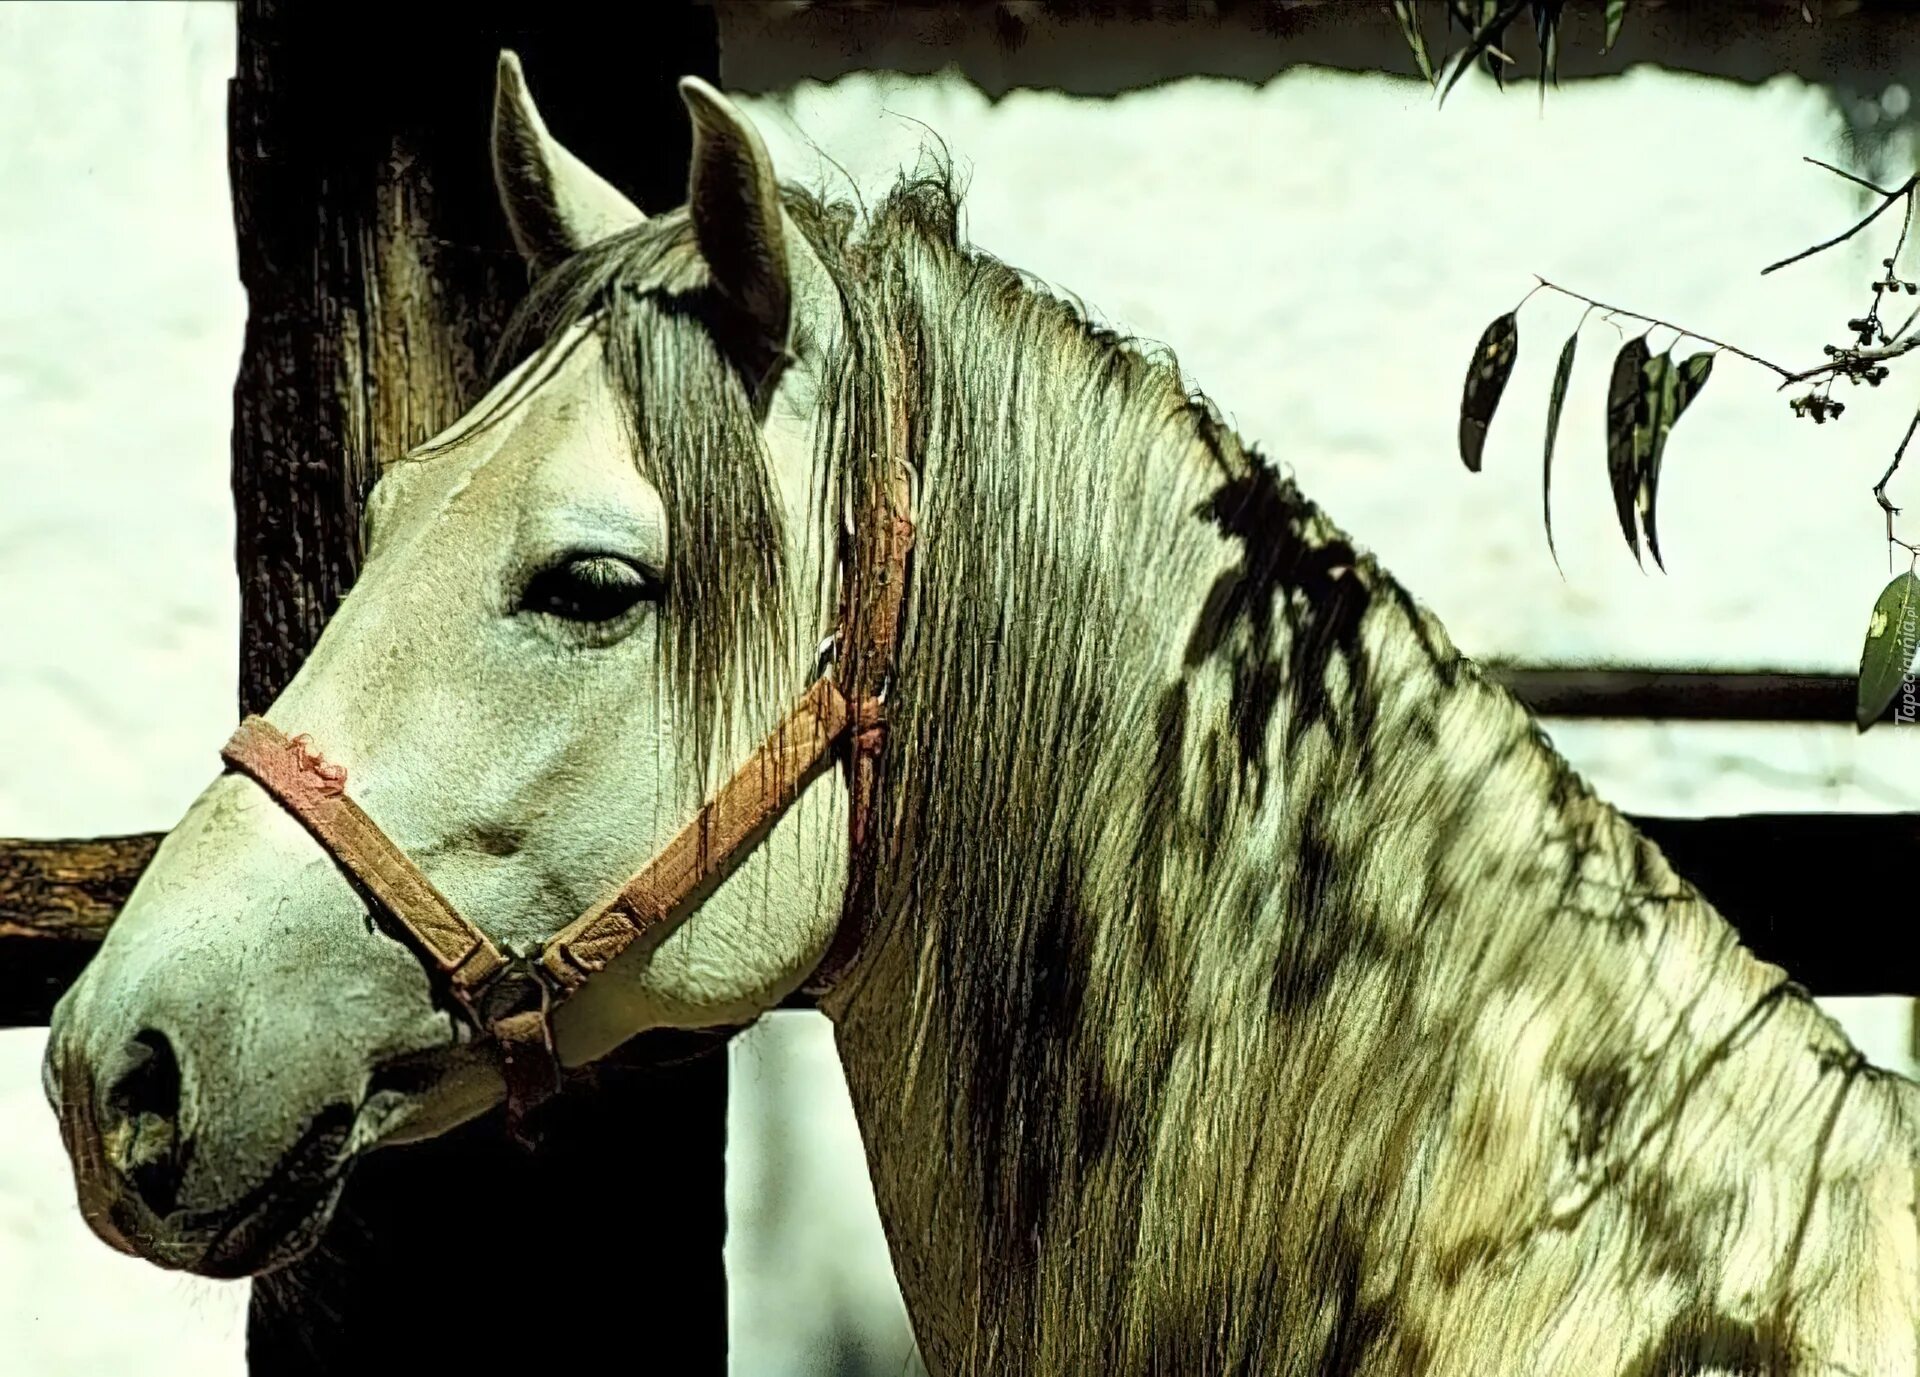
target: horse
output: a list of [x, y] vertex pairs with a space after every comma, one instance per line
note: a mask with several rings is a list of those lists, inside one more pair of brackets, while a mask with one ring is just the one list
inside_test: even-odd
[[[649, 217], [552, 137], [511, 54], [501, 56], [493, 160], [507, 222], [535, 277], [488, 396], [448, 431], [386, 465], [369, 497], [364, 571], [263, 726], [286, 779], [243, 742], [170, 835], [53, 1022], [44, 1072], [89, 1225], [114, 1248], [212, 1277], [268, 1273], [316, 1245], [354, 1160], [516, 1103], [538, 1123], [536, 1086], [648, 1029], [742, 1026], [810, 984], [835, 1028], [890, 1249], [924, 1360], [932, 1373], [1365, 1374], [1913, 1374], [1920, 1370], [1916, 1087], [1868, 1063], [1784, 971], [1763, 963], [1407, 592], [1186, 382], [1173, 356], [1107, 330], [1051, 289], [963, 242], [951, 166], [932, 156], [869, 207], [780, 182], [758, 132], [723, 94], [686, 79], [694, 149], [686, 205]], [[536, 980], [493, 1013], [463, 962], [526, 973], [577, 912], [602, 918], [671, 851], [694, 869], [559, 1002]], [[847, 645], [849, 586], [882, 587], [895, 614], [864, 649]], [[714, 867], [705, 842], [733, 781], [760, 780]], [[782, 755], [799, 721], [818, 727], [801, 764]], [[876, 560], [861, 533], [911, 534]], [[436, 966], [433, 921], [463, 942]]]

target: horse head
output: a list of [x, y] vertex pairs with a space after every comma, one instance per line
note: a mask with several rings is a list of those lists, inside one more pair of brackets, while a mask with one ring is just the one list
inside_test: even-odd
[[[525, 354], [471, 412], [431, 442], [386, 464], [368, 500], [364, 568], [302, 669], [264, 715], [276, 745], [319, 796], [350, 797], [431, 889], [507, 958], [526, 954], [605, 897], [697, 814], [703, 796], [805, 683], [834, 607], [836, 567], [809, 514], [819, 510], [811, 419], [820, 363], [838, 328], [837, 290], [782, 206], [763, 141], [729, 101], [696, 78], [681, 83], [695, 133], [688, 205], [651, 219], [550, 136], [511, 54], [501, 56], [493, 128], [494, 172], [513, 237], [539, 282], [515, 330]], [[55, 1012], [45, 1070], [89, 1223], [110, 1244], [169, 1266], [231, 1277], [282, 1265], [319, 1238], [357, 1153], [437, 1132], [484, 1112], [503, 1097], [501, 1065], [381, 904], [257, 778], [237, 769], [217, 777], [168, 836], [102, 948]], [[633, 944], [552, 1015], [548, 1036], [561, 1064], [588, 1062], [643, 1029], [744, 1024], [791, 993], [820, 961], [838, 922], [848, 840], [846, 791], [817, 774], [733, 867], [692, 896], [680, 921]]]

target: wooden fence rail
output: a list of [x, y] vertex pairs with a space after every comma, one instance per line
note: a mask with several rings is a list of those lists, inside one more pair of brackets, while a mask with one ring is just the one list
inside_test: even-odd
[[[1751, 951], [1782, 966], [1818, 995], [1920, 995], [1920, 974], [1891, 967], [1881, 951], [1881, 911], [1901, 906], [1911, 876], [1920, 872], [1920, 814], [1755, 814], [1699, 819], [1641, 816], [1633, 819], [1737, 928]], [[65, 841], [0, 841], [0, 1026], [44, 1023], [54, 1000], [82, 966], [154, 849], [156, 834]], [[1643, 670], [1497, 666], [1489, 671], [1542, 717], [1851, 724], [1854, 680], [1844, 675], [1787, 672], [1743, 673], [1713, 670]], [[1834, 904], [1834, 876], [1846, 876], [1847, 903]]]
[[[1874, 813], [1747, 815], [1694, 819], [1634, 815], [1633, 820], [1738, 930], [1750, 951], [1781, 966], [1816, 995], [1920, 995], [1920, 970], [1886, 960], [1884, 914], [1904, 911], [1920, 861], [1920, 815]], [[99, 941], [158, 839], [145, 835], [71, 842], [0, 841], [0, 1026], [44, 1023], [53, 1003]]]

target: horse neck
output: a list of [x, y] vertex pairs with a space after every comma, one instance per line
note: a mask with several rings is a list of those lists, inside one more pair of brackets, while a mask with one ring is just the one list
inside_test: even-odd
[[[1700, 1316], [1776, 1343], [1873, 1307], [1908, 1318], [1917, 1283], [1913, 1231], [1884, 1226], [1913, 1200], [1913, 1113], [1802, 994], [1740, 948], [1732, 932], [1617, 812], [1593, 797], [1512, 699], [1459, 657], [1438, 625], [1285, 483], [1257, 464], [1224, 481], [1161, 532], [1156, 579], [1123, 556], [1080, 585], [1113, 691], [1050, 740], [1009, 744], [1021, 721], [956, 698], [926, 709], [962, 715], [944, 736], [907, 729], [892, 768], [957, 771], [897, 787], [960, 794], [919, 810], [906, 867], [924, 863], [863, 958], [859, 987], [830, 1006], [899, 1278], [933, 1371], [1339, 1371], [1399, 1361], [1421, 1371], [1476, 1370], [1549, 1342], [1588, 1372], [1622, 1371]], [[979, 887], [956, 866], [1007, 866], [1007, 829], [1037, 825], [958, 741], [1043, 774], [1049, 867]], [[1890, 1277], [1865, 1299], [1832, 1290], [1859, 1283], [1860, 1248]], [[996, 681], [1038, 685], [1062, 666], [1011, 666]], [[1080, 655], [1042, 637], [1007, 654]], [[1187, 634], [1127, 636], [1127, 616]], [[1065, 891], [1056, 903], [1031, 905], [1020, 889]], [[999, 618], [1011, 628], [1058, 589]], [[978, 590], [1020, 604], [1014, 584]]]

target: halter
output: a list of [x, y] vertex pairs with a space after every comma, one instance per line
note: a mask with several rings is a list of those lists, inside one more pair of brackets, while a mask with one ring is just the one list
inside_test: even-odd
[[625, 950], [649, 935], [663, 940], [698, 907], [692, 900], [749, 854], [834, 753], [846, 768], [849, 791], [849, 874], [837, 931], [806, 988], [816, 994], [830, 987], [856, 956], [864, 929], [863, 900], [873, 869], [874, 814], [886, 728], [884, 689], [896, 649], [913, 538], [903, 416], [896, 414], [890, 477], [861, 511], [845, 555], [836, 657], [755, 751], [668, 842], [612, 896], [592, 906], [532, 953], [507, 954], [457, 909], [346, 791], [346, 769], [327, 761], [307, 736], [287, 737], [261, 716], [246, 717], [221, 752], [228, 767], [254, 780], [308, 831], [370, 902], [395, 920], [400, 934], [479, 1039], [496, 1045], [506, 1086], [509, 1128], [519, 1139], [526, 1114], [559, 1090], [561, 1075], [551, 1021], [555, 1010]]

